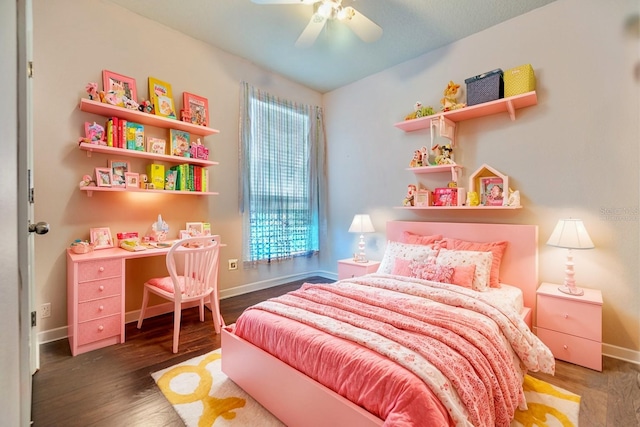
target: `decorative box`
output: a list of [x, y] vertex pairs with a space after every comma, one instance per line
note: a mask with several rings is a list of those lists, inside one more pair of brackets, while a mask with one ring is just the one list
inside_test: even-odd
[[433, 195], [433, 206], [461, 206], [464, 204], [465, 198], [466, 193], [464, 188], [454, 187], [449, 187], [445, 188], [435, 188]]
[[148, 183], [151, 184], [153, 189], [164, 189], [165, 177], [164, 169], [164, 165], [160, 164], [154, 164], [156, 163], [147, 165], [147, 169]]
[[534, 91], [536, 87], [536, 80], [533, 68], [530, 64], [525, 64], [520, 66], [512, 68], [504, 72], [503, 76], [504, 82], [504, 96], [507, 97], [529, 92]]
[[503, 71], [500, 69], [496, 69], [467, 79], [465, 79], [467, 90], [467, 105], [469, 106], [496, 100], [504, 97], [504, 90]]

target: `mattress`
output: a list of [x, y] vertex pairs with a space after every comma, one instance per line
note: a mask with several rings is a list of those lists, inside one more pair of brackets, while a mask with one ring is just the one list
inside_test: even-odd
[[[455, 303], [443, 312], [443, 303], [425, 298], [396, 294], [396, 288], [405, 287], [423, 290], [426, 281], [372, 274], [368, 277], [352, 279], [331, 285], [304, 285], [302, 289], [253, 307], [241, 315], [234, 328], [234, 333], [340, 394], [382, 419], [390, 426], [411, 426], [419, 419], [421, 425], [509, 425], [508, 414], [525, 403], [520, 382], [525, 373], [519, 366], [524, 364], [509, 343], [509, 339], [500, 333], [501, 328], [517, 336], [521, 353], [541, 360], [548, 371], [554, 360], [550, 352], [538, 356], [538, 346], [527, 342], [537, 340], [524, 325], [524, 332], [514, 331], [523, 328], [516, 309], [522, 306], [522, 297], [519, 289], [511, 286], [480, 293], [460, 288], [451, 291], [452, 285], [428, 282], [435, 289], [428, 291], [439, 295], [443, 292], [455, 294]], [[372, 299], [396, 295], [391, 305], [400, 306], [402, 301], [419, 305], [421, 311], [445, 313], [444, 318], [462, 317], [470, 329], [477, 328], [492, 337], [491, 342], [500, 342], [492, 356], [462, 356], [440, 349], [440, 343], [432, 344], [443, 354], [430, 360], [423, 360], [419, 349], [400, 349], [400, 357], [380, 354], [399, 346], [393, 335], [406, 333], [404, 326], [391, 331], [397, 331], [382, 337], [377, 333], [389, 329], [384, 324], [378, 332], [364, 331], [353, 332], [351, 322], [316, 314], [314, 322], [308, 321], [306, 314], [299, 318], [298, 307], [292, 308], [285, 305], [310, 292], [342, 292], [344, 286], [357, 293], [361, 292], [360, 287], [370, 286], [369, 282], [380, 283], [388, 289], [374, 289]], [[488, 370], [491, 364], [494, 371], [484, 375], [494, 381], [496, 377], [510, 377], [502, 380], [510, 383], [508, 391], [504, 385], [489, 390], [467, 372]], [[476, 402], [477, 408], [467, 408], [468, 400], [481, 399], [485, 394], [504, 399], [496, 410], [487, 403]], [[481, 311], [497, 311], [503, 325], [499, 327], [495, 320], [468, 308], [475, 305], [482, 306]], [[440, 370], [457, 371], [457, 365], [449, 362], [449, 358], [461, 360], [460, 378], [449, 378]], [[465, 390], [468, 384], [476, 384], [477, 390]], [[528, 360], [529, 366], [540, 367], [537, 361]], [[419, 368], [406, 369], [418, 363], [415, 359], [420, 359]], [[331, 300], [343, 298], [339, 295], [327, 297]], [[371, 345], [374, 341], [383, 343], [376, 348]], [[378, 318], [371, 310], [371, 319]], [[334, 309], [320, 308], [328, 313]], [[410, 329], [413, 325], [409, 322], [405, 328]], [[492, 305], [481, 303], [493, 300]], [[515, 381], [519, 389], [512, 387]]]

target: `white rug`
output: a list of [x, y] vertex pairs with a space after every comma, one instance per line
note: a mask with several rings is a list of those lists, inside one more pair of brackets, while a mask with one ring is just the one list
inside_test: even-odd
[[[221, 349], [214, 351], [152, 374], [158, 386], [180, 416], [187, 427], [257, 426], [264, 427], [284, 427], [282, 423], [235, 384], [221, 370]], [[510, 427], [577, 427], [580, 402], [580, 396], [526, 375], [524, 387], [529, 409], [524, 412], [518, 410]]]
[[285, 426], [281, 422], [248, 395], [221, 371], [221, 349], [208, 353], [166, 369], [153, 373], [152, 376], [163, 393], [183, 420], [186, 426], [191, 427], [253, 426], [278, 427]]

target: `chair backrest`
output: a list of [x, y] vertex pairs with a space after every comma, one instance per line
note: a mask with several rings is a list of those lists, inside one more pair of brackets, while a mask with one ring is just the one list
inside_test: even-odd
[[[200, 296], [204, 294], [216, 285], [218, 273], [220, 241], [219, 235], [185, 238], [174, 244], [167, 254], [166, 265], [174, 286], [176, 298]], [[183, 281], [184, 293], [181, 293], [180, 285]]]

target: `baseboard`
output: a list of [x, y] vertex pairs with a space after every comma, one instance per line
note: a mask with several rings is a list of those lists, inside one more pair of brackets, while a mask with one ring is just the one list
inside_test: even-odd
[[621, 360], [640, 365], [640, 352], [604, 343], [603, 344], [603, 355], [613, 358]]
[[[337, 274], [332, 272], [322, 271], [314, 271], [281, 277], [252, 283], [220, 291], [220, 299], [228, 298], [281, 285], [297, 280], [301, 280], [311, 276], [320, 276], [337, 281]], [[41, 344], [68, 338], [68, 329], [66, 326], [37, 333], [38, 343]], [[152, 317], [173, 312], [173, 304], [169, 302], [152, 306], [147, 308], [147, 317]], [[140, 310], [136, 310], [125, 313], [125, 323], [137, 322], [140, 314]], [[194, 302], [192, 306], [196, 306], [198, 302]]]

